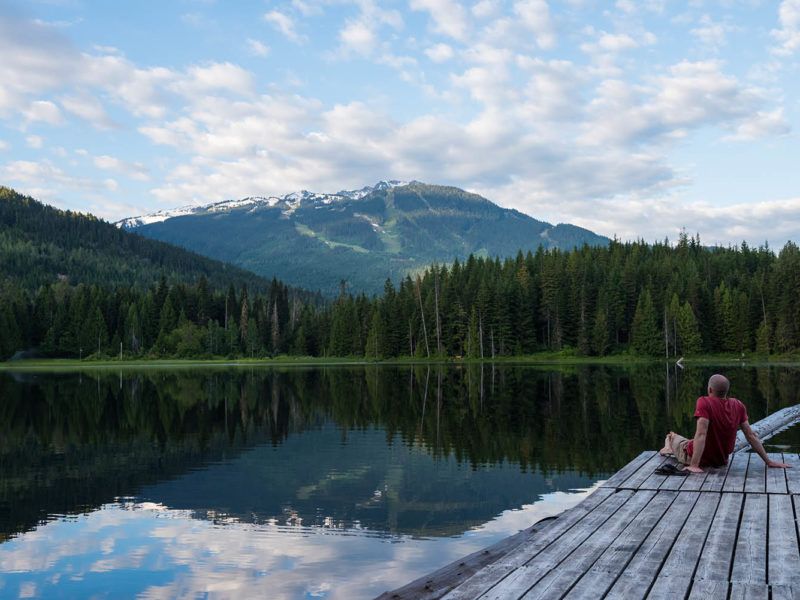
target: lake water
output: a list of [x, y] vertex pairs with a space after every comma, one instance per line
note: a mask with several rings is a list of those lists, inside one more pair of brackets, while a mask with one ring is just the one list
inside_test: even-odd
[[[745, 402], [752, 422], [796, 401], [800, 370], [792, 366], [771, 367], [573, 366], [565, 368], [487, 365], [167, 369], [0, 372], [0, 598], [372, 598], [575, 505], [603, 480], [642, 451], [659, 448], [667, 429], [692, 434], [694, 402], [711, 372], [724, 372], [732, 380], [732, 394]], [[794, 428], [770, 440], [768, 451], [799, 451], [800, 437]]]

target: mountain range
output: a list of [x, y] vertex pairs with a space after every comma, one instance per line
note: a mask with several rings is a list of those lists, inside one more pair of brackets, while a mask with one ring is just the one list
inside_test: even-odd
[[380, 293], [388, 277], [395, 283], [435, 262], [450, 263], [455, 259], [464, 260], [471, 254], [478, 256], [513, 256], [520, 251], [535, 251], [539, 246], [569, 250], [576, 246], [608, 244], [609, 240], [586, 229], [567, 224], [552, 225], [511, 209], [505, 209], [478, 195], [456, 188], [415, 182], [383, 181], [375, 185], [357, 190], [326, 194], [303, 191], [279, 197], [253, 197], [159, 212], [117, 221], [116, 226], [159, 240], [168, 242], [225, 262], [229, 262], [263, 276], [275, 277], [292, 285], [335, 294], [344, 280], [351, 292]]

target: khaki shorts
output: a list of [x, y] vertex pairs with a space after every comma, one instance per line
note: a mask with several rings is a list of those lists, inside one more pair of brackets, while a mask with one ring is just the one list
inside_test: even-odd
[[688, 466], [691, 462], [691, 458], [688, 454], [686, 449], [690, 440], [677, 434], [673, 434], [670, 444], [673, 453], [677, 461]]

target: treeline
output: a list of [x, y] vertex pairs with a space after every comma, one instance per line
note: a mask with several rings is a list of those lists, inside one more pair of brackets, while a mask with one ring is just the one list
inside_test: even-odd
[[47, 357], [123, 356], [127, 358], [160, 357], [260, 356], [290, 352], [306, 318], [316, 313], [312, 305], [305, 311], [303, 296], [275, 279], [266, 293], [250, 297], [245, 285], [238, 293], [232, 284], [226, 292], [212, 290], [202, 275], [197, 285], [169, 285], [164, 276], [158, 285], [145, 290], [123, 286], [112, 288], [80, 284], [73, 287], [64, 281], [41, 287], [33, 294], [7, 286], [0, 291], [0, 359], [7, 359], [20, 351]]
[[331, 309], [328, 353], [335, 355], [364, 355], [368, 357], [415, 356], [461, 356], [483, 358], [524, 355], [540, 351], [567, 351], [578, 355], [599, 356], [629, 352], [641, 355], [679, 356], [706, 353], [788, 353], [800, 349], [800, 251], [789, 241], [777, 256], [768, 248], [708, 248], [682, 232], [677, 244], [614, 241], [603, 247], [584, 247], [570, 252], [553, 249], [518, 254], [515, 259], [480, 259], [471, 256], [465, 263], [431, 267], [418, 279], [406, 278], [396, 290], [388, 281], [382, 298], [372, 300], [340, 296]]
[[629, 352], [642, 355], [679, 356], [706, 353], [789, 353], [800, 349], [800, 251], [791, 241], [776, 255], [768, 248], [707, 248], [683, 233], [677, 244], [613, 241], [606, 247], [585, 247], [569, 252], [551, 249], [503, 260], [471, 257], [465, 262], [431, 267], [417, 278], [406, 277], [396, 288], [388, 279], [382, 297], [346, 294], [343, 281], [341, 295], [330, 305], [319, 305], [274, 279], [266, 293], [249, 293], [246, 286], [215, 292], [203, 277], [196, 285], [161, 283], [144, 290], [124, 286], [46, 285], [31, 293], [8, 284], [0, 291], [0, 357], [7, 358], [20, 349], [36, 348], [45, 356], [119, 355], [130, 357], [258, 357], [282, 355], [384, 358], [407, 356], [497, 358], [549, 351], [599, 356]]
[[239, 288], [245, 284], [251, 291], [268, 292], [270, 281], [249, 271], [205, 257], [176, 246], [122, 230], [94, 216], [56, 209], [0, 185], [0, 275], [6, 283], [27, 290], [36, 290], [39, 286], [62, 279], [74, 283], [144, 288], [155, 283], [164, 275], [171, 284], [198, 282], [202, 273], [211, 288], [225, 290], [230, 283]]

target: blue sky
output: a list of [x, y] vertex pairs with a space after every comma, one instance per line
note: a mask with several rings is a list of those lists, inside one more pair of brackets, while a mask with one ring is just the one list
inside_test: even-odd
[[303, 189], [329, 193], [395, 178], [459, 186], [545, 221], [574, 223], [620, 239], [675, 240], [682, 227], [706, 243], [780, 246], [800, 237], [800, 170], [798, 163], [800, 0], [636, 0], [479, 0], [461, 3], [450, 0], [369, 1], [329, 0], [246, 1], [196, 0], [116, 2], [80, 0], [0, 1], [0, 182], [48, 203], [114, 220], [161, 209], [255, 195], [281, 195]]

